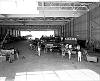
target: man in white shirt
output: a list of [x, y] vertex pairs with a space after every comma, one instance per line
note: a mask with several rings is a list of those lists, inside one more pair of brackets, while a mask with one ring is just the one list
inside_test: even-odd
[[72, 45], [69, 45], [69, 49], [72, 49]]
[[78, 51], [78, 62], [82, 62], [81, 61], [82, 52], [80, 51]]
[[40, 57], [40, 47], [38, 45], [38, 54]]
[[69, 61], [71, 58], [71, 51], [72, 50], [68, 49]]
[[32, 46], [32, 44], [30, 44], [30, 48], [33, 49]]

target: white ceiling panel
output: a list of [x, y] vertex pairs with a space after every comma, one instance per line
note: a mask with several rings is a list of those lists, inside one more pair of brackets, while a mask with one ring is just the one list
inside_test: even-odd
[[[57, 10], [53, 11], [54, 10], [47, 10], [49, 11], [45, 10], [37, 10], [38, 4], [37, 6], [38, 1], [57, 1], [64, 2], [62, 1], [67, 2], [85, 2], [83, 1], [88, 2], [99, 2], [99, 0], [0, 0], [0, 14], [6, 14], [5, 18], [6, 17], [77, 17], [87, 12], [88, 11], [72, 11], [74, 10], [70, 11], [64, 10], [66, 11], [61, 10]], [[1, 17], [4, 15], [0, 16]]]

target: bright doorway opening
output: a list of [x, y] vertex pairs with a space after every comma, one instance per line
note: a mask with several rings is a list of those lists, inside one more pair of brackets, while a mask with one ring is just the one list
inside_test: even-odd
[[54, 31], [52, 30], [50, 31], [21, 31], [21, 36], [26, 36], [30, 35], [31, 37], [29, 38], [33, 39], [37, 38], [41, 38], [42, 34], [44, 36], [48, 36], [53, 35], [54, 37]]

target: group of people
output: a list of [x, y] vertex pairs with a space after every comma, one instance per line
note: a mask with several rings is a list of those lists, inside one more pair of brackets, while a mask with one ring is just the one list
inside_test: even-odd
[[[62, 57], [65, 57], [66, 53], [68, 54], [68, 59], [71, 60], [72, 53], [73, 47], [71, 44], [67, 44], [65, 45], [63, 44], [61, 45]], [[81, 50], [80, 45], [77, 45], [75, 49], [76, 49], [77, 58], [79, 59], [77, 59], [79, 63], [80, 62], [82, 61], [82, 54], [83, 52]], [[39, 57], [41, 54], [41, 47], [39, 43], [37, 45], [37, 49], [36, 50], [38, 54]], [[33, 44], [30, 44], [30, 48], [31, 46]]]
[[[36, 48], [35, 46], [35, 50], [38, 52], [38, 56], [40, 56], [41, 47], [40, 46], [38, 41]], [[33, 45], [30, 43], [29, 45], [31, 49], [33, 49]]]
[[5, 50], [6, 49], [0, 49], [0, 54], [1, 58], [3, 55], [6, 59], [6, 62], [7, 60], [10, 64], [11, 63], [16, 60], [18, 60], [19, 56], [19, 53], [17, 49], [12, 48], [12, 49], [7, 50], [9, 49]]
[[[73, 48], [71, 44], [69, 44], [63, 45], [62, 43], [62, 49], [61, 47], [62, 51], [62, 57], [64, 57], [67, 52], [69, 60], [71, 59], [72, 50]], [[80, 45], [77, 45], [76, 48], [76, 53], [78, 57], [78, 62], [81, 62], [82, 54], [81, 50]]]

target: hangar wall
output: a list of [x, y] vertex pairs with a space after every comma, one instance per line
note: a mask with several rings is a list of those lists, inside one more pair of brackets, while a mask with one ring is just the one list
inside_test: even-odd
[[0, 25], [0, 39], [3, 40], [8, 31], [8, 34], [15, 37], [20, 36], [20, 30], [38, 30], [39, 31], [44, 30], [48, 31], [49, 30], [54, 30], [55, 37], [56, 36], [61, 36], [62, 32], [61, 34], [62, 30], [61, 32], [62, 25], [26, 25], [28, 26], [20, 25]]
[[91, 15], [90, 19], [90, 23], [91, 35], [91, 40], [95, 43], [95, 47], [98, 47], [96, 48], [100, 47], [100, 7], [96, 7], [96, 8], [90, 11], [90, 17]]
[[79, 17], [73, 19], [69, 22], [66, 24], [66, 33], [67, 31], [66, 37], [71, 36], [76, 37], [82, 40], [90, 40], [88, 41], [96, 47], [100, 47], [100, 7], [98, 6], [96, 7], [95, 8], [90, 10], [90, 11]]
[[92, 34], [91, 39], [93, 39], [99, 41], [100, 39], [100, 7], [95, 8], [94, 10], [90, 11], [91, 16], [90, 20], [91, 28], [91, 36]]
[[[44, 22], [37, 23], [39, 24], [34, 23], [30, 23], [26, 24], [28, 26], [26, 27], [25, 27], [22, 25], [18, 23], [14, 23], [16, 24], [14, 26], [13, 23], [8, 24], [4, 25], [1, 24], [0, 27], [0, 36], [3, 35], [1, 36], [5, 36], [6, 32], [9, 31], [9, 34], [12, 35], [17, 36], [21, 34], [17, 32], [19, 32], [19, 30], [17, 29], [24, 28], [37, 29], [41, 29], [39, 30], [44, 29], [42, 30], [46, 29], [50, 29], [55, 31], [55, 36], [60, 36], [69, 37], [73, 36], [71, 37], [76, 37], [82, 40], [90, 40], [88, 41], [92, 42], [90, 41], [95, 42], [96, 45], [94, 46], [100, 45], [100, 35], [99, 37], [100, 33], [100, 9], [99, 5], [93, 4], [96, 6], [94, 7], [93, 5], [93, 9], [91, 6], [91, 10], [83, 15], [82, 15], [79, 17], [72, 18], [71, 20], [65, 23], [65, 22], [62, 24], [63, 21], [59, 22], [58, 21], [54, 23], [55, 22], [50, 23], [52, 22], [47, 23], [49, 22], [42, 23]], [[18, 24], [20, 25], [17, 25]]]
[[[0, 25], [0, 41], [2, 41], [6, 35], [6, 34], [9, 35], [14, 36], [15, 37], [20, 36], [20, 31], [17, 29], [12, 28], [12, 26], [6, 25]], [[10, 27], [11, 27], [11, 28], [10, 29]]]
[[87, 38], [87, 14], [85, 14], [80, 17], [74, 19], [74, 36], [77, 37], [77, 35], [79, 39], [86, 40]]

